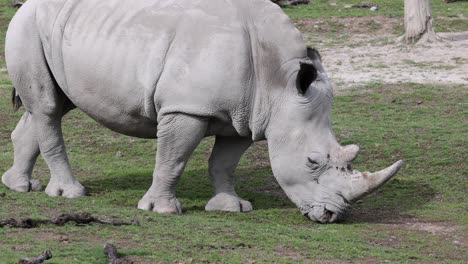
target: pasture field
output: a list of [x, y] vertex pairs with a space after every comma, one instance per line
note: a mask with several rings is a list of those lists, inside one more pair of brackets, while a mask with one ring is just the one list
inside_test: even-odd
[[[237, 190], [240, 196], [252, 202], [255, 211], [244, 213], [204, 212], [204, 206], [213, 193], [207, 170], [207, 163], [214, 138], [206, 138], [195, 151], [178, 185], [177, 193], [183, 208], [183, 215], [161, 215], [136, 209], [136, 204], [150, 186], [157, 141], [132, 138], [115, 133], [101, 126], [76, 109], [64, 117], [64, 135], [71, 164], [78, 179], [87, 188], [89, 195], [78, 199], [48, 197], [44, 192], [16, 193], [0, 184], [0, 220], [11, 218], [50, 218], [60, 213], [88, 212], [97, 217], [129, 221], [137, 220], [140, 225], [124, 226], [67, 224], [63, 226], [44, 225], [33, 229], [0, 228], [0, 263], [17, 263], [19, 258], [37, 256], [45, 249], [51, 249], [53, 258], [44, 263], [107, 263], [102, 247], [105, 242], [111, 242], [117, 246], [119, 253], [138, 263], [468, 263], [468, 202], [467, 198], [468, 84], [459, 84], [398, 82], [392, 83], [363, 80], [361, 84], [337, 90], [332, 115], [332, 126], [341, 144], [359, 144], [361, 152], [353, 166], [361, 170], [374, 170], [384, 167], [401, 158], [406, 162], [396, 177], [376, 192], [359, 201], [345, 221], [338, 224], [320, 225], [307, 220], [287, 198], [273, 177], [269, 164], [267, 145], [263, 142], [256, 143], [243, 157], [237, 170]], [[328, 5], [333, 1], [316, 0], [314, 4], [285, 9], [308, 37], [311, 29], [307, 25], [308, 19], [323, 19], [323, 33], [328, 40], [341, 30], [342, 19], [375, 16], [396, 19], [401, 18], [403, 7], [399, 0], [374, 0], [382, 6], [380, 13], [357, 9], [341, 8], [345, 1], [335, 1], [337, 6]], [[13, 112], [10, 100], [12, 86], [7, 76], [3, 56], [3, 44], [6, 27], [16, 9], [9, 6], [9, 0], [0, 0], [0, 175], [12, 165], [13, 152], [10, 135], [23, 111]], [[438, 31], [454, 31], [467, 30], [468, 2], [461, 2], [448, 5], [441, 1], [432, 1], [433, 14], [443, 27]], [[40, 157], [32, 174], [46, 186], [49, 176], [47, 166]], [[396, 35], [402, 34], [401, 28], [391, 27], [384, 30]], [[346, 45], [349, 39], [343, 38], [332, 45]], [[388, 65], [373, 65], [384, 72]]]

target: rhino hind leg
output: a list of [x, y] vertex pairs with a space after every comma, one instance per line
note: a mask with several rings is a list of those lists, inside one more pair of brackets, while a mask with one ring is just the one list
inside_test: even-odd
[[[49, 104], [46, 109], [34, 104], [25, 103], [26, 106], [34, 106], [30, 108], [34, 114], [26, 111], [12, 134], [12, 139], [14, 147], [14, 164], [2, 177], [2, 181], [5, 185], [14, 190], [23, 192], [41, 190], [40, 182], [36, 179], [31, 178], [33, 167], [39, 154], [41, 153], [49, 168], [51, 175], [49, 183], [44, 191], [51, 196], [64, 196], [69, 198], [73, 198], [85, 195], [85, 189], [74, 177], [69, 164], [62, 135], [61, 124], [62, 117], [75, 106], [62, 95], [57, 95], [53, 110]], [[35, 84], [30, 87], [37, 87]]]
[[32, 115], [41, 155], [46, 162], [49, 168], [51, 176], [45, 191], [49, 196], [63, 196], [69, 198], [74, 198], [86, 195], [85, 189], [74, 176], [69, 163], [66, 151], [62, 133], [61, 121], [63, 116], [67, 111], [67, 99], [57, 94], [56, 102], [48, 107], [47, 110], [41, 109]]
[[215, 143], [209, 162], [209, 172], [215, 187], [215, 193], [205, 207], [205, 210], [210, 211], [246, 212], [253, 210], [251, 203], [239, 197], [235, 190], [234, 183], [234, 172], [242, 155], [252, 143], [251, 138], [225, 137], [216, 137]]
[[[8, 181], [16, 177], [17, 181], [23, 181], [27, 178], [37, 156], [37, 148], [49, 167], [51, 176], [45, 191], [50, 196], [63, 196], [71, 198], [81, 196], [85, 194], [84, 188], [73, 175], [69, 164], [62, 135], [61, 122], [62, 117], [71, 107], [71, 103], [57, 84], [46, 60], [42, 43], [35, 25], [36, 20], [35, 1], [27, 2], [17, 13], [10, 23], [6, 38], [5, 55], [10, 77], [25, 108], [28, 112], [28, 129], [33, 131], [15, 140], [14, 144], [20, 153], [24, 151], [29, 152], [23, 156], [19, 156], [23, 161], [14, 161], [18, 164], [23, 163], [20, 171], [27, 171], [26, 176], [20, 174], [16, 176], [7, 175], [4, 182], [11, 185]], [[27, 136], [35, 136], [35, 142]]]
[[[39, 180], [32, 178], [32, 172], [37, 159], [40, 153], [40, 150], [30, 112], [26, 111], [18, 123], [11, 135], [14, 151], [14, 157], [13, 166], [2, 175], [2, 183], [6, 185], [10, 189], [21, 192], [36, 191], [43, 190]], [[65, 106], [63, 113], [63, 115], [76, 107], [72, 103], [68, 101]]]
[[176, 213], [180, 214], [182, 212], [180, 204], [175, 195], [176, 185], [178, 180], [184, 169], [191, 154], [206, 134], [208, 122], [205, 118], [176, 113], [165, 115], [158, 124], [157, 131], [157, 142], [156, 165], [153, 175], [153, 180], [152, 185], [138, 204], [139, 209], [152, 211], [160, 213]]
[[13, 166], [2, 175], [2, 183], [6, 185], [10, 189], [21, 192], [35, 191], [39, 191], [42, 189], [39, 180], [31, 178], [33, 168], [39, 153], [39, 146], [34, 131], [31, 117], [29, 112], [25, 112], [11, 135], [14, 149], [14, 159]]

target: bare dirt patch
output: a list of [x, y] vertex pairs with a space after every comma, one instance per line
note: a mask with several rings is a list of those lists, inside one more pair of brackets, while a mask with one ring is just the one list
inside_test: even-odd
[[275, 249], [275, 255], [286, 257], [291, 260], [293, 261], [296, 260], [303, 260], [304, 258], [300, 253], [292, 249], [278, 245]]
[[53, 233], [49, 231], [46, 231], [42, 232], [37, 232], [32, 234], [32, 235], [35, 239], [43, 241], [47, 240], [52, 241], [59, 241], [60, 243], [67, 244], [69, 243], [69, 235], [54, 233]]
[[[302, 32], [325, 33], [331, 33], [335, 32], [341, 34], [351, 34], [356, 35], [361, 34], [368, 35], [372, 34], [377, 35], [393, 33], [397, 29], [403, 27], [403, 21], [399, 18], [395, 18], [384, 16], [370, 16], [368, 17], [345, 17], [339, 18], [335, 17], [329, 18], [307, 18], [298, 20], [296, 24]], [[312, 38], [320, 38], [320, 36], [312, 36]]]
[[[398, 249], [402, 249], [414, 246], [421, 246], [418, 240], [428, 241], [429, 245], [425, 244], [420, 253], [424, 255], [432, 255], [437, 254], [438, 258], [457, 259], [461, 256], [468, 257], [465, 253], [468, 245], [467, 241], [467, 237], [464, 231], [463, 227], [450, 222], [434, 221], [425, 220], [407, 216], [400, 216], [387, 222], [378, 223], [371, 228], [383, 234], [383, 231], [388, 235], [376, 237], [370, 235], [366, 238], [369, 244], [377, 246], [381, 246]], [[432, 252], [433, 249], [437, 249], [439, 252]], [[443, 245], [443, 247], [437, 247], [437, 245]]]
[[442, 37], [448, 39], [457, 39], [457, 41], [449, 40], [438, 43], [419, 45], [403, 45], [397, 41], [399, 29], [403, 26], [400, 18], [392, 18], [383, 16], [370, 17], [333, 18], [327, 20], [311, 19], [303, 19], [295, 22], [304, 34], [309, 45], [316, 47], [320, 50], [326, 68], [336, 90], [349, 88], [372, 82], [391, 83], [399, 83], [408, 82], [421, 83], [468, 84], [468, 32], [448, 33], [438, 33]]

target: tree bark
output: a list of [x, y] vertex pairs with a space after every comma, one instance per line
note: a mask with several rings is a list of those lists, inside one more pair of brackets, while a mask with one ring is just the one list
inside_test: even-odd
[[435, 32], [433, 26], [433, 19], [431, 15], [429, 0], [404, 0], [404, 16], [405, 32], [404, 39], [407, 43], [426, 42], [436, 42], [442, 40]]

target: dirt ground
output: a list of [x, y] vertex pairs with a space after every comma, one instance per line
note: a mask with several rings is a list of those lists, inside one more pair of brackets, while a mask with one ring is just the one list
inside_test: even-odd
[[365, 83], [375, 82], [388, 83], [398, 83], [402, 82], [425, 83], [462, 84], [468, 85], [468, 31], [463, 32], [437, 33], [446, 40], [441, 42], [412, 45], [401, 44], [397, 39], [403, 27], [401, 18], [382, 17], [335, 18], [327, 20], [305, 19], [296, 21], [297, 25], [305, 35], [308, 44], [319, 49], [329, 76], [334, 84], [335, 90], [339, 90], [358, 86]]

